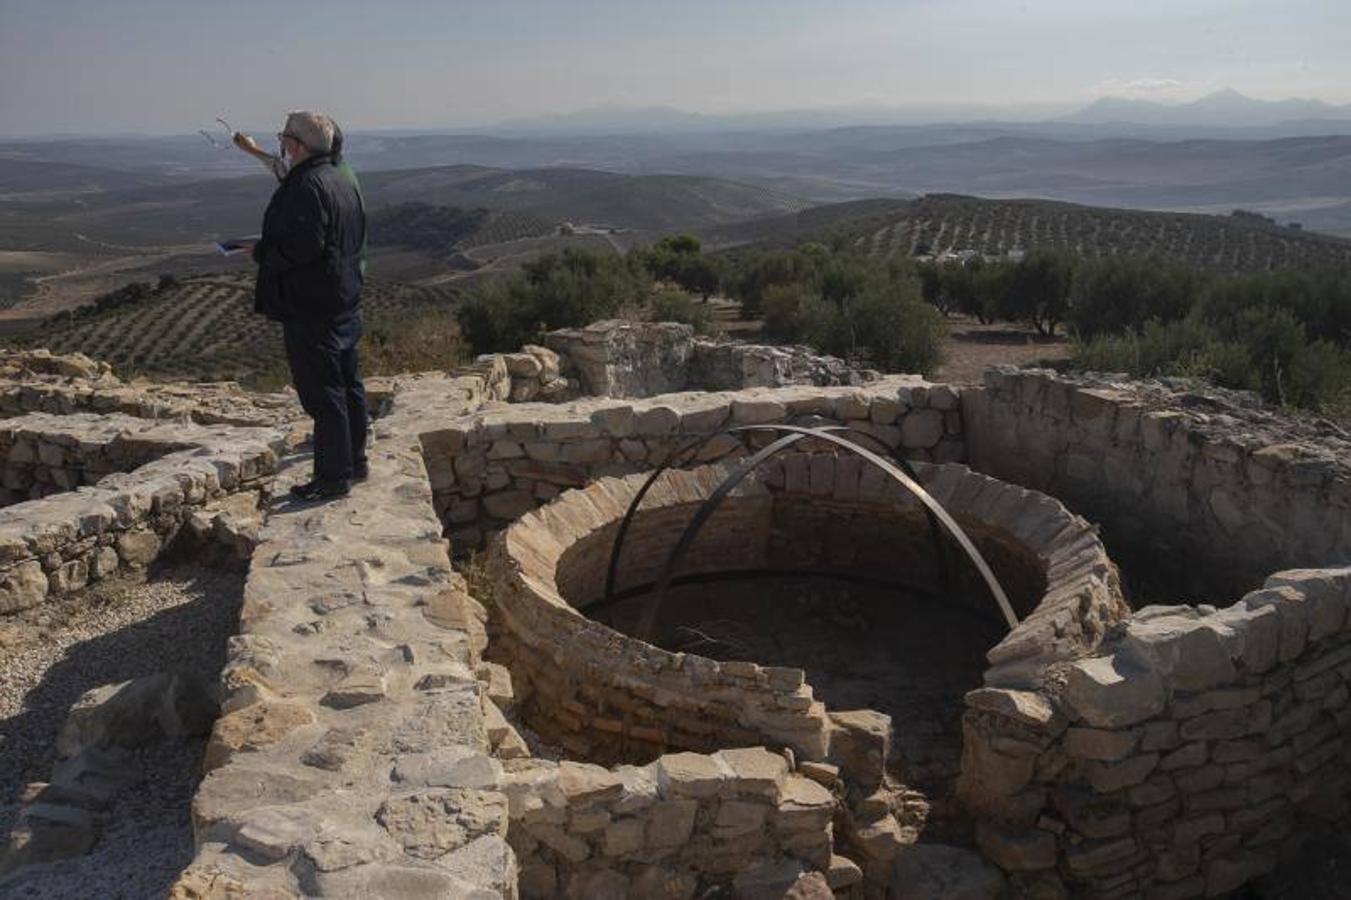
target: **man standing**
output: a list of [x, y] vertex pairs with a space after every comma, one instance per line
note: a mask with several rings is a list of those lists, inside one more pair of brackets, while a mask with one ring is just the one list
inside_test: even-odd
[[265, 211], [261, 237], [253, 249], [253, 259], [259, 264], [254, 310], [282, 323], [285, 347], [293, 382], [304, 410], [313, 419], [314, 479], [291, 489], [292, 496], [309, 501], [347, 495], [351, 480], [367, 477], [365, 450], [368, 420], [364, 388], [358, 374], [357, 345], [362, 333], [360, 295], [363, 281], [361, 253], [365, 238], [365, 218], [359, 191], [339, 169], [340, 159], [333, 153], [334, 123], [326, 116], [310, 112], [292, 112], [278, 136], [289, 168]]

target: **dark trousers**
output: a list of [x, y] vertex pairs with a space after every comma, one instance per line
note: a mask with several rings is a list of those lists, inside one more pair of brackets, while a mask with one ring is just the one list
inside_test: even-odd
[[284, 342], [293, 382], [304, 410], [314, 421], [314, 475], [319, 480], [352, 479], [355, 469], [366, 466], [365, 449], [368, 426], [368, 415], [364, 386], [358, 374], [357, 344], [362, 334], [361, 318], [357, 315], [338, 320], [288, 321], [283, 324]]

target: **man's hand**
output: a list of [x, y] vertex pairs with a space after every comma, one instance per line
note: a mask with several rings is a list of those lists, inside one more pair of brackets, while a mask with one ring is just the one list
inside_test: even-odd
[[263, 153], [262, 149], [253, 138], [248, 135], [241, 132], [235, 132], [233, 136], [233, 141], [236, 146], [245, 151], [254, 154]]

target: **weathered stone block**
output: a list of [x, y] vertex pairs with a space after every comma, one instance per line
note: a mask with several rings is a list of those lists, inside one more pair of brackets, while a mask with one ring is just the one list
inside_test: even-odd
[[36, 560], [29, 560], [12, 566], [0, 573], [0, 614], [10, 613], [36, 606], [44, 601], [49, 591], [49, 580], [40, 562]]
[[687, 798], [706, 799], [719, 795], [728, 774], [714, 757], [686, 752], [666, 755], [657, 760], [656, 767], [659, 788], [662, 796], [668, 798]]
[[1112, 762], [1124, 759], [1133, 752], [1141, 740], [1143, 729], [1138, 728], [1119, 731], [1078, 727], [1072, 727], [1065, 734], [1065, 749], [1068, 754], [1084, 759]]
[[154, 560], [160, 550], [161, 542], [160, 537], [153, 531], [145, 530], [127, 532], [119, 536], [117, 543], [117, 549], [119, 556], [126, 565], [133, 567], [144, 567]]
[[831, 725], [829, 758], [832, 762], [840, 766], [846, 777], [864, 790], [868, 790], [880, 783], [883, 776], [891, 738], [891, 720], [889, 716], [872, 710], [837, 711], [829, 713]]
[[1166, 694], [1163, 681], [1158, 672], [1118, 653], [1079, 661], [1068, 667], [1064, 699], [1080, 718], [1092, 726], [1102, 728], [1117, 728], [1137, 723], [1160, 713], [1166, 705]]

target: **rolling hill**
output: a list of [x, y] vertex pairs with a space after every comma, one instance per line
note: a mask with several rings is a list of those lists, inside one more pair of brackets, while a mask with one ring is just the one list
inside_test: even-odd
[[933, 194], [911, 201], [866, 201], [818, 207], [802, 213], [728, 227], [712, 235], [725, 247], [748, 243], [764, 246], [786, 246], [811, 240], [842, 240], [876, 257], [968, 251], [991, 255], [1043, 247], [1066, 249], [1089, 257], [1119, 254], [1155, 257], [1218, 271], [1249, 272], [1307, 266], [1351, 263], [1351, 241], [1276, 225], [1254, 216], [1224, 216], [1091, 207], [1045, 200], [998, 200], [950, 194]]
[[[80, 352], [112, 363], [121, 375], [144, 374], [197, 380], [246, 379], [280, 369], [284, 363], [280, 327], [253, 312], [253, 279], [249, 274], [196, 276], [140, 299], [108, 309], [54, 317], [23, 341], [30, 346], [50, 348], [54, 352]], [[368, 279], [362, 302], [371, 327], [408, 312], [431, 307], [449, 307], [452, 295], [450, 291]]]
[[[360, 172], [369, 210], [414, 201], [459, 208], [482, 208], [520, 213], [557, 223], [563, 221], [600, 223], [630, 230], [657, 233], [713, 227], [731, 222], [804, 209], [808, 203], [764, 188], [698, 176], [634, 176], [581, 169], [504, 170], [473, 166], [447, 166], [434, 168]], [[97, 240], [146, 245], [208, 241], [220, 236], [255, 231], [274, 184], [261, 175], [112, 191], [33, 208], [31, 215], [47, 215], [47, 228], [62, 227]]]

